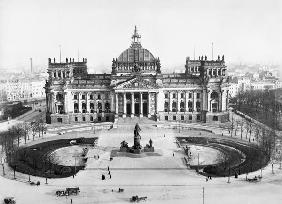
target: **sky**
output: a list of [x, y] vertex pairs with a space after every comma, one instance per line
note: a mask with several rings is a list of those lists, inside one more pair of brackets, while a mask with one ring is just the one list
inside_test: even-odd
[[200, 55], [206, 55], [211, 58], [212, 42], [214, 56], [225, 54], [226, 63], [249, 63], [282, 64], [282, 1], [278, 0], [0, 0], [0, 68], [11, 70], [23, 68], [29, 68], [31, 56], [35, 66], [47, 66], [48, 58], [56, 58], [59, 62], [59, 51], [61, 46], [62, 60], [67, 57], [78, 58], [86, 57], [88, 61], [88, 66], [96, 71], [110, 71], [113, 58], [117, 58], [131, 44], [134, 27], [136, 25], [142, 37], [141, 42], [143, 47], [151, 51], [154, 56], [160, 58], [163, 69], [171, 69], [176, 66], [184, 66], [186, 57], [189, 56], [193, 58], [195, 49], [196, 58]]

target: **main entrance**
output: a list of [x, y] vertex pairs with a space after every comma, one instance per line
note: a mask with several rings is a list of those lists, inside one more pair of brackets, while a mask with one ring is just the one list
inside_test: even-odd
[[141, 116], [146, 116], [150, 117], [151, 115], [155, 114], [155, 109], [150, 109], [149, 105], [156, 107], [155, 103], [155, 99], [149, 97], [156, 97], [152, 94], [154, 93], [144, 92], [124, 92], [125, 91], [121, 92], [116, 93], [115, 99], [116, 103], [117, 101], [115, 109], [118, 116], [118, 113], [124, 117], [132, 116], [138, 116], [143, 117]]
[[140, 114], [140, 104], [139, 103], [135, 103], [134, 105], [135, 109], [135, 114], [138, 115]]
[[126, 111], [127, 115], [131, 115], [132, 114], [131, 105], [132, 104], [128, 103], [126, 105]]

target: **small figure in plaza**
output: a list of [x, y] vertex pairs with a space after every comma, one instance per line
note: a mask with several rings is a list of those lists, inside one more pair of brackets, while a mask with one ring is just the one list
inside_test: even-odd
[[149, 142], [149, 146], [151, 149], [153, 141], [150, 139]]

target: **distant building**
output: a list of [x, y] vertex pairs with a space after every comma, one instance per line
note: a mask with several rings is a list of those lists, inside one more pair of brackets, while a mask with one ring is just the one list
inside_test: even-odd
[[197, 60], [186, 59], [185, 73], [162, 74], [160, 60], [154, 56], [149, 50], [143, 48], [139, 40], [141, 36], [137, 32], [136, 27], [132, 38], [133, 40], [131, 46], [120, 54], [118, 58], [114, 58], [112, 62], [112, 72], [108, 74], [88, 74], [87, 69], [87, 58], [76, 62], [72, 59], [67, 58], [65, 62], [59, 63], [49, 58], [48, 69], [49, 76], [46, 86], [47, 121], [53, 123], [59, 122], [66, 123], [91, 122], [110, 121], [117, 120], [121, 117], [146, 117], [163, 121], [202, 122], [208, 122], [217, 121], [224, 122], [228, 120], [228, 78], [226, 75], [226, 69], [224, 57], [213, 60], [207, 60], [207, 57], [202, 56]]
[[45, 92], [44, 88], [45, 84], [45, 79], [43, 78], [38, 78], [36, 79], [21, 79], [1, 80], [0, 83], [0, 94], [4, 96], [7, 99], [2, 101], [21, 101], [39, 99], [44, 99], [45, 97]]

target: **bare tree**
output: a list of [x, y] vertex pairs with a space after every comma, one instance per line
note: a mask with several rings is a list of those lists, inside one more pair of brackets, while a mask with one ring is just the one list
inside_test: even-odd
[[242, 118], [239, 124], [240, 130], [240, 131], [241, 141], [243, 136], [244, 120]]
[[22, 125], [23, 130], [24, 134], [24, 138], [25, 142], [26, 145], [26, 140], [28, 139], [29, 141], [29, 133], [31, 129], [31, 127], [29, 123], [28, 122], [24, 122]]

